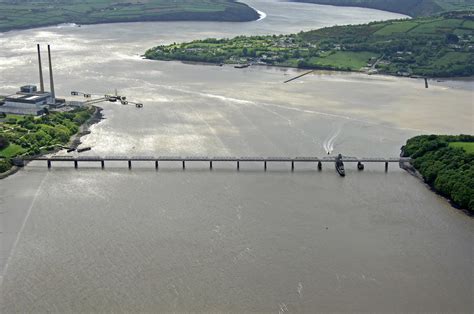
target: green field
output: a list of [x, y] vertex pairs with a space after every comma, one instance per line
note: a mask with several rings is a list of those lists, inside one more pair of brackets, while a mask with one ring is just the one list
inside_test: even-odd
[[0, 157], [9, 158], [19, 155], [26, 151], [26, 150], [19, 145], [15, 144], [10, 144], [10, 145], [2, 150], [0, 150]]
[[378, 54], [370, 52], [359, 52], [341, 51], [337, 51], [325, 57], [314, 57], [310, 59], [310, 64], [313, 64], [314, 66], [318, 66], [348, 69], [355, 71], [359, 70], [363, 67], [367, 65], [368, 60], [372, 58], [377, 58]]
[[206, 39], [183, 43], [154, 47], [146, 52], [146, 58], [160, 60], [173, 60], [236, 64], [242, 63], [318, 69], [353, 71], [365, 71], [369, 73], [379, 73], [408, 76], [414, 75], [436, 77], [474, 76], [474, 24], [472, 20], [473, 11], [444, 13], [440, 16], [379, 22], [361, 25], [337, 26], [289, 35], [248, 36], [240, 36], [230, 39]]
[[451, 147], [458, 148], [463, 148], [466, 152], [470, 154], [474, 154], [474, 142], [453, 142], [449, 143], [450, 148]]
[[16, 29], [29, 28], [67, 23], [88, 24], [122, 22], [152, 21], [188, 20], [245, 21], [258, 20], [258, 13], [247, 5], [230, 0], [107, 0], [28, 0], [24, 1], [8, 0], [0, 0], [0, 32]]

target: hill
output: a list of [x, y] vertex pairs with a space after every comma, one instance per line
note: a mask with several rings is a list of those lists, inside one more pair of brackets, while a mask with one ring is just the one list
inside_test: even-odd
[[27, 0], [23, 1], [11, 0], [0, 0], [0, 32], [12, 30], [39, 27], [67, 23], [87, 24], [146, 21], [172, 21], [185, 20], [208, 21], [251, 21], [259, 18], [258, 13], [247, 5], [231, 0], [120, 0]]
[[299, 2], [340, 6], [347, 6], [364, 7], [404, 14], [413, 17], [428, 16], [447, 11], [462, 10], [470, 10], [474, 9], [474, 0], [290, 0], [294, 2]]
[[145, 56], [150, 59], [191, 61], [217, 63], [244, 63], [316, 69], [351, 71], [364, 71], [370, 73], [380, 73], [407, 76], [415, 75], [437, 77], [469, 76], [474, 74], [474, 13], [470, 11], [445, 13], [440, 16], [407, 20], [396, 20], [359, 25], [339, 26], [287, 35], [259, 36], [241, 36], [231, 39], [209, 39], [152, 48], [146, 52]]

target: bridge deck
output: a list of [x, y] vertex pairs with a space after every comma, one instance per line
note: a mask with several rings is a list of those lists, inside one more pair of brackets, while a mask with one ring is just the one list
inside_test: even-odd
[[[76, 157], [72, 156], [56, 156], [44, 157], [26, 157], [22, 160], [29, 161], [39, 160], [48, 161], [87, 161], [91, 162], [112, 161], [165, 161], [188, 162], [196, 161], [215, 162], [299, 162], [309, 162], [334, 163], [337, 159], [334, 157], [326, 157], [322, 158], [314, 157], [224, 157], [192, 156], [185, 157], [177, 156], [160, 156], [156, 157], [152, 156], [107, 156], [103, 157], [99, 156], [80, 156]], [[399, 158], [369, 158], [343, 157], [341, 161], [348, 163], [354, 162], [369, 163], [390, 163], [409, 162], [411, 158]]]

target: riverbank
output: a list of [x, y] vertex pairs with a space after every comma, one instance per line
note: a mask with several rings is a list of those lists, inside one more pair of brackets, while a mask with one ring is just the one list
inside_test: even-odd
[[111, 23], [160, 21], [208, 21], [243, 22], [259, 20], [260, 16], [257, 11], [245, 4], [231, 0], [206, 0], [197, 2], [188, 0], [153, 0], [143, 3], [139, 2], [117, 1], [106, 0], [95, 3], [76, 0], [56, 3], [52, 7], [50, 1], [42, 0], [43, 6], [32, 10], [29, 3], [0, 2], [0, 32], [4, 32], [14, 30], [36, 28], [56, 25], [64, 23], [74, 23], [80, 25]]
[[[439, 17], [422, 18], [410, 20], [396, 20], [359, 25], [337, 26], [289, 35], [241, 36], [230, 39], [217, 39], [213, 38], [168, 45], [157, 46], [146, 51], [145, 57], [152, 60], [201, 62], [217, 64], [266, 65], [309, 69], [364, 72], [370, 74], [384, 74], [408, 77], [466, 77], [474, 75], [474, 25], [470, 19], [471, 12], [451, 12]], [[459, 36], [454, 34], [465, 34]]]
[[443, 135], [422, 135], [409, 139], [406, 145], [402, 147], [400, 156], [412, 158], [412, 163], [401, 165], [401, 168], [405, 170], [419, 179], [429, 186], [431, 190], [447, 199], [453, 207], [462, 210], [471, 216], [474, 216], [474, 154], [463, 148], [463, 144], [471, 146], [474, 141], [474, 136], [470, 135], [449, 136]]
[[[77, 149], [81, 143], [80, 139], [84, 136], [90, 134], [90, 127], [95, 124], [99, 122], [103, 119], [102, 108], [93, 105], [94, 111], [86, 121], [79, 126], [77, 132], [70, 137], [67, 143], [57, 146], [53, 149], [41, 153], [35, 154], [30, 155], [36, 157], [57, 153], [62, 150], [66, 147], [74, 149]], [[10, 163], [11, 168], [4, 172], [0, 173], [0, 179], [3, 179], [18, 172], [21, 168]], [[11, 156], [12, 159], [16, 156]], [[26, 161], [25, 165], [28, 163]]]

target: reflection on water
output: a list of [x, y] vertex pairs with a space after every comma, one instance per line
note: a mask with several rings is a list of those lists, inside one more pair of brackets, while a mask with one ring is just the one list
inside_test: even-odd
[[[238, 173], [233, 165], [216, 164], [211, 172], [207, 164], [191, 163], [184, 172], [172, 164], [163, 164], [157, 173], [152, 164], [137, 164], [131, 172], [122, 163], [109, 163], [103, 172], [95, 165], [81, 165], [77, 171], [67, 164], [55, 164], [50, 172], [42, 162], [34, 162], [14, 176], [0, 182], [2, 267], [13, 249], [1, 290], [2, 312], [177, 311], [315, 311], [472, 311], [472, 279], [467, 275], [472, 269], [472, 221], [394, 165], [386, 175], [382, 165], [367, 165], [363, 173], [348, 165], [346, 179], [339, 178], [331, 165], [318, 172], [313, 164], [299, 165], [293, 174], [287, 164], [272, 164], [266, 173], [259, 164], [242, 166]], [[92, 133], [83, 139], [93, 155], [158, 155], [325, 156], [328, 151], [352, 156], [395, 157], [406, 138], [423, 132], [472, 133], [472, 91], [469, 82], [433, 82], [427, 91], [421, 81], [379, 76], [320, 72], [288, 84], [281, 83], [297, 70], [260, 67], [245, 69], [142, 60], [139, 55], [156, 44], [206, 37], [226, 37], [242, 34], [286, 33], [334, 24], [366, 22], [400, 15], [365, 9], [328, 7], [273, 1], [249, 1], [252, 6], [268, 14], [264, 20], [250, 23], [143, 23], [51, 28], [6, 33], [0, 36], [0, 85], [5, 92], [15, 92], [19, 85], [36, 82], [35, 42], [52, 43], [58, 95], [67, 95], [72, 89], [101, 94], [118, 89], [121, 93], [145, 103], [144, 109], [104, 103], [105, 120], [92, 127]]]

